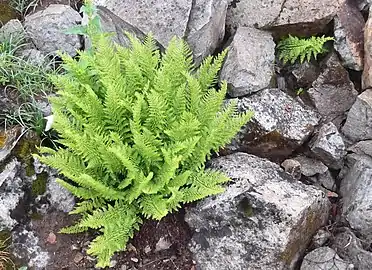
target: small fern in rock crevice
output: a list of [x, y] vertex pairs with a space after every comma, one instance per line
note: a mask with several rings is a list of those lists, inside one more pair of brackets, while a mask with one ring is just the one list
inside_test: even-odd
[[226, 104], [224, 100], [228, 85], [223, 81], [220, 90], [213, 89], [227, 51], [214, 58], [208, 56], [198, 70], [193, 69], [191, 52], [183, 39], [173, 38], [162, 56], [156, 48], [154, 39], [149, 35], [143, 43], [128, 34], [132, 44], [130, 49], [112, 45], [108, 36], [100, 32], [98, 18], [92, 6], [88, 3], [84, 10], [90, 19], [85, 31], [92, 40], [92, 49], [79, 53], [79, 61], [63, 54], [65, 74], [54, 76], [53, 81], [59, 90], [58, 95], [50, 99], [52, 104], [54, 119], [53, 127], [60, 135], [58, 142], [61, 147], [57, 149], [40, 148], [42, 155], [37, 157], [43, 162], [58, 169], [67, 179], [58, 182], [82, 200], [71, 213], [83, 216], [78, 223], [61, 231], [65, 233], [75, 233], [93, 229], [101, 233], [91, 243], [88, 253], [98, 257], [97, 267], [107, 267], [114, 252], [124, 250], [127, 242], [139, 228], [143, 217], [159, 220], [168, 214], [180, 208], [182, 204], [198, 200], [223, 191], [222, 184], [230, 179], [224, 174], [214, 170], [205, 169], [205, 163], [212, 153], [229, 142], [240, 129], [252, 116], [251, 112], [238, 114], [236, 100]]
[[285, 65], [289, 61], [292, 65], [299, 57], [300, 63], [303, 63], [305, 59], [309, 62], [312, 56], [316, 59], [318, 55], [327, 52], [327, 50], [324, 46], [325, 42], [335, 40], [331, 37], [324, 37], [326, 36], [318, 37], [311, 37], [307, 39], [306, 38], [302, 39], [289, 35], [289, 37], [282, 40], [278, 43], [277, 48], [279, 55], [279, 60], [282, 60]]

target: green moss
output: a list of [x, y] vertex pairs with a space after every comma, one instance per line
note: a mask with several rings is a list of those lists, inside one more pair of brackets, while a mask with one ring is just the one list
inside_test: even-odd
[[0, 23], [1, 25], [7, 23], [9, 20], [18, 18], [18, 16], [16, 12], [5, 2], [0, 2]]
[[36, 146], [40, 144], [40, 139], [37, 135], [33, 133], [28, 133], [30, 134], [25, 135], [19, 142], [14, 150], [14, 154], [22, 163], [26, 165], [26, 174], [27, 176], [31, 176], [35, 174], [33, 163], [33, 159], [32, 154], [36, 153], [37, 151]]
[[48, 176], [48, 174], [44, 172], [40, 174], [38, 174], [36, 179], [32, 184], [32, 189], [31, 187], [32, 193], [32, 195], [35, 196], [41, 195], [45, 193], [46, 192], [46, 188]]

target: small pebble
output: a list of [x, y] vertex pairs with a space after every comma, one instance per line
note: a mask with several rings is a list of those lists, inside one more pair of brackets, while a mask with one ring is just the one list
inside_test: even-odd
[[110, 263], [110, 267], [115, 267], [117, 263], [117, 261], [115, 260], [111, 260]]
[[127, 266], [126, 265], [122, 265], [120, 269], [121, 270], [127, 270]]
[[130, 242], [127, 246], [127, 249], [130, 253], [132, 251], [136, 253], [137, 253], [137, 250], [135, 246], [133, 246]]
[[151, 249], [149, 245], [148, 245], [144, 248], [144, 251], [147, 255], [150, 251], [151, 253]]
[[84, 258], [83, 254], [79, 252], [79, 253], [76, 254], [74, 258], [74, 262], [77, 264]]
[[138, 258], [132, 257], [131, 260], [132, 261], [137, 263], [139, 260]]
[[157, 243], [156, 245], [155, 252], [159, 252], [160, 251], [169, 249], [172, 244], [163, 237], [161, 237]]

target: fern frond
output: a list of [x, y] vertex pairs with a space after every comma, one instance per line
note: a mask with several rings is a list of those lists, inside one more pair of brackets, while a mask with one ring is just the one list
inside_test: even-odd
[[335, 38], [322, 36], [322, 37], [313, 37], [306, 39], [302, 39], [289, 35], [289, 37], [280, 41], [277, 46], [279, 53], [279, 60], [283, 60], [283, 63], [291, 62], [292, 65], [299, 57], [302, 64], [304, 60], [310, 61], [312, 55], [316, 59], [318, 55], [328, 51], [324, 48], [324, 44], [328, 41], [334, 40]]

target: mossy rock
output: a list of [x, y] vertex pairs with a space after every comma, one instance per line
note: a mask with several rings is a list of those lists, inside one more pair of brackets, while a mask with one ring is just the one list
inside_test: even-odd
[[10, 20], [12, 19], [16, 19], [18, 18], [18, 14], [5, 2], [0, 2], [0, 26], [6, 23]]
[[36, 196], [44, 194], [46, 191], [47, 182], [48, 178], [48, 174], [45, 172], [42, 173], [37, 175], [37, 177], [35, 181], [33, 181], [31, 189], [32, 193], [32, 195], [36, 197]]
[[26, 172], [26, 176], [31, 176], [35, 174], [35, 172], [33, 164], [33, 159], [32, 154], [36, 153], [37, 151], [36, 146], [41, 144], [40, 143], [40, 139], [35, 133], [31, 132], [32, 133], [27, 133], [18, 143], [16, 147], [13, 152], [16, 157], [24, 164], [27, 166], [25, 168]]

